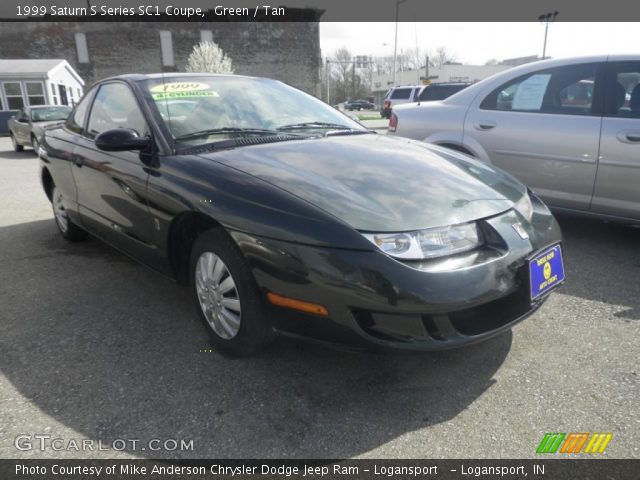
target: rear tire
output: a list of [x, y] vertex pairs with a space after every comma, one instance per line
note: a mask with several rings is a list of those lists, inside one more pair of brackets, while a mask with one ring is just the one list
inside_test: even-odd
[[54, 216], [56, 224], [60, 233], [65, 240], [72, 242], [77, 242], [86, 239], [88, 233], [71, 221], [64, 206], [64, 198], [59, 190], [54, 185], [51, 198]]
[[194, 243], [190, 258], [190, 286], [198, 314], [210, 334], [211, 341], [216, 351], [230, 356], [239, 357], [249, 356], [262, 349], [272, 336], [272, 330], [265, 317], [260, 293], [249, 267], [237, 246], [222, 228], [213, 228], [200, 235]]
[[22, 152], [24, 149], [25, 148], [21, 145], [17, 143], [17, 141], [14, 136], [13, 133], [10, 133], [10, 135], [12, 143], [13, 148], [15, 152]]

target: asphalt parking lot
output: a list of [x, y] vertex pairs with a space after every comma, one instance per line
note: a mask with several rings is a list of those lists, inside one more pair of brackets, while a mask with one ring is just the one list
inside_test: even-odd
[[[31, 150], [14, 154], [7, 138], [0, 141], [0, 458], [126, 457], [279, 458], [368, 458], [532, 458], [545, 432], [613, 432], [605, 457], [640, 458], [640, 340], [640, 229], [569, 217], [559, 217], [564, 233], [567, 282], [536, 315], [491, 341], [460, 350], [429, 354], [363, 353], [282, 338], [259, 356], [234, 361], [208, 352], [207, 336], [196, 317], [186, 291], [95, 240], [69, 245], [59, 235], [38, 179], [38, 163]], [[85, 439], [112, 445], [115, 440], [193, 440], [193, 451], [108, 450], [79, 452], [64, 446]], [[16, 436], [41, 434], [63, 439], [62, 451], [14, 448]]]

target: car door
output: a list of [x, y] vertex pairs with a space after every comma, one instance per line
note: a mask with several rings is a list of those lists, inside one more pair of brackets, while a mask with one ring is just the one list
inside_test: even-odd
[[592, 204], [592, 211], [609, 215], [640, 219], [640, 61], [610, 62], [607, 66], [605, 113], [602, 124], [599, 161]]
[[30, 143], [29, 133], [30, 131], [30, 123], [28, 113], [24, 110], [19, 110], [16, 114], [14, 120], [14, 127], [13, 131], [15, 138], [19, 144], [26, 144]]
[[477, 143], [484, 149], [492, 163], [512, 174], [535, 191], [551, 206], [582, 210], [589, 210], [596, 175], [603, 96], [604, 61], [569, 65], [536, 71], [508, 81], [483, 97], [476, 98], [465, 119], [463, 143], [468, 144]]
[[96, 148], [95, 139], [101, 132], [116, 128], [131, 128], [141, 136], [149, 135], [148, 125], [134, 94], [128, 85], [118, 80], [100, 85], [92, 103], [85, 131], [79, 138], [73, 154], [73, 175], [77, 188], [79, 210], [83, 225], [89, 230], [117, 248], [151, 265], [156, 260], [153, 244], [153, 230], [146, 200], [146, 187], [148, 176], [143, 158], [145, 154], [137, 151], [107, 152]]
[[73, 176], [73, 156], [75, 148], [83, 132], [90, 106], [96, 89], [94, 88], [88, 92], [70, 114], [64, 124], [64, 128], [47, 131], [44, 136], [45, 154], [42, 159], [52, 177], [56, 187], [62, 194], [65, 210], [73, 222], [82, 225], [82, 220], [79, 215], [79, 209], [77, 201], [77, 188]]

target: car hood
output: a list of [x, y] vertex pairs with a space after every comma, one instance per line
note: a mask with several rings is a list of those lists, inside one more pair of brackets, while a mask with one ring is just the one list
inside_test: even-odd
[[511, 208], [525, 193], [525, 187], [512, 177], [490, 166], [453, 151], [405, 139], [376, 134], [324, 137], [244, 147], [202, 155], [261, 179], [294, 195], [333, 215], [357, 230], [375, 232], [404, 231], [462, 223], [498, 214]]

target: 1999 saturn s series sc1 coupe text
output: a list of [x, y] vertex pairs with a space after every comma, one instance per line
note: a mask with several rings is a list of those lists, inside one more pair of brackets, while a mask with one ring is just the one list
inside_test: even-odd
[[88, 91], [63, 126], [46, 131], [41, 147], [42, 181], [62, 236], [72, 242], [85, 238], [88, 232], [147, 265], [191, 287], [195, 306], [218, 351], [233, 355], [251, 355], [279, 331], [328, 341], [434, 351], [490, 338], [533, 313], [564, 279], [560, 228], [544, 204], [512, 176], [457, 152], [408, 140], [375, 134], [317, 99], [277, 81], [250, 77], [197, 74], [163, 75], [129, 75], [103, 80]]

